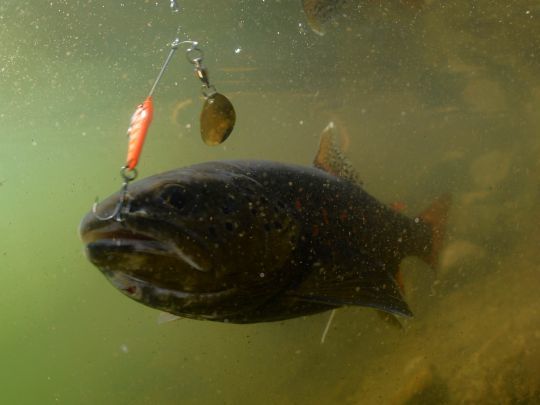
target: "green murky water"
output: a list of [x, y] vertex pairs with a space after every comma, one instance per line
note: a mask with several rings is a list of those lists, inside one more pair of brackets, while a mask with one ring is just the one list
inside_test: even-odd
[[[299, 1], [181, 1], [182, 12], [173, 15], [167, 1], [3, 1], [0, 5], [0, 195], [0, 280], [3, 286], [0, 314], [0, 403], [13, 404], [221, 404], [538, 403], [540, 399], [539, 227], [540, 179], [540, 6], [534, 1], [428, 2], [418, 9], [389, 0], [381, 2], [348, 2], [322, 38], [309, 30]], [[400, 331], [387, 326], [370, 309], [346, 308], [337, 312], [324, 345], [319, 342], [329, 314], [277, 323], [241, 326], [185, 320], [159, 325], [156, 312], [122, 297], [85, 258], [75, 229], [97, 194], [103, 197], [117, 189], [126, 146], [125, 132], [132, 110], [146, 96], [180, 24], [182, 37], [200, 41], [213, 84], [232, 99], [238, 114], [237, 128], [222, 147], [208, 148], [197, 134], [201, 91], [189, 64], [180, 56], [174, 60], [156, 94], [154, 120], [140, 164], [141, 176], [209, 159], [260, 158], [310, 164], [320, 131], [332, 119], [350, 139], [348, 154], [360, 173], [366, 189], [385, 202], [405, 201], [407, 214], [415, 214], [440, 192], [451, 191], [454, 197], [446, 249], [437, 274], [413, 258], [403, 263], [407, 299], [416, 316]]]

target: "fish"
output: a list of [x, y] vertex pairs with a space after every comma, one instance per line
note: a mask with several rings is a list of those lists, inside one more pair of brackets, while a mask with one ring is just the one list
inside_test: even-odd
[[314, 314], [346, 306], [370, 307], [396, 317], [412, 317], [412, 312], [404, 299], [400, 281], [399, 263], [407, 256], [416, 255], [435, 268], [443, 242], [450, 202], [450, 196], [440, 196], [422, 213], [412, 219], [376, 200], [359, 184], [358, 176], [337, 145], [334, 126], [330, 125], [323, 131], [313, 167], [263, 160], [209, 161], [157, 174], [131, 183], [121, 220], [99, 218], [114, 210], [122, 196], [116, 192], [98, 205], [97, 213], [89, 212], [82, 220], [79, 230], [87, 258], [124, 295], [147, 306], [184, 318], [235, 323], [273, 322]]
[[329, 21], [337, 15], [343, 6], [348, 0], [302, 0], [302, 5], [308, 24], [312, 31], [321, 36], [325, 34], [325, 29], [322, 27]]
[[335, 20], [341, 14], [346, 14], [346, 9], [355, 10], [359, 11], [366, 7], [373, 6], [381, 7], [389, 5], [396, 5], [406, 9], [417, 10], [423, 6], [425, 0], [397, 0], [376, 2], [371, 0], [356, 1], [348, 0], [302, 0], [302, 7], [308, 24], [313, 32], [321, 36], [325, 35], [326, 31], [326, 26], [330, 21]]

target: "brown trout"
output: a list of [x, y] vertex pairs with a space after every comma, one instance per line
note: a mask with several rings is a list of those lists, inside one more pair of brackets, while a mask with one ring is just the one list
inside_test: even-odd
[[[241, 323], [275, 321], [311, 314], [351, 305], [371, 307], [394, 315], [411, 316], [411, 312], [400, 291], [398, 271], [400, 262], [405, 256], [416, 255], [434, 266], [441, 245], [449, 202], [447, 198], [439, 198], [422, 214], [415, 218], [409, 218], [379, 202], [360, 187], [351, 168], [340, 154], [328, 128], [323, 135], [314, 168], [267, 161], [230, 161], [202, 163], [152, 176], [131, 184], [122, 222], [98, 219], [91, 211], [81, 222], [80, 232], [89, 259], [117, 289], [129, 297], [146, 305], [178, 316], [196, 319]], [[105, 215], [113, 210], [120, 198], [117, 192], [99, 205], [98, 214]]]

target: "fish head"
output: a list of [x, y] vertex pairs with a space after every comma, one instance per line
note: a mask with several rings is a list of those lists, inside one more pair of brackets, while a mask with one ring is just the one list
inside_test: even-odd
[[287, 275], [283, 268], [291, 255], [298, 237], [298, 230], [294, 219], [283, 204], [270, 198], [268, 190], [248, 175], [219, 166], [182, 169], [150, 177], [130, 184], [126, 201], [123, 207], [121, 221], [99, 219], [113, 211], [120, 201], [121, 193], [114, 194], [100, 204], [96, 213], [87, 213], [80, 226], [80, 233], [88, 259], [105, 275], [114, 286], [129, 297], [149, 306], [178, 315], [196, 318], [221, 320], [240, 311], [255, 307], [275, 293], [275, 289], [287, 282]]

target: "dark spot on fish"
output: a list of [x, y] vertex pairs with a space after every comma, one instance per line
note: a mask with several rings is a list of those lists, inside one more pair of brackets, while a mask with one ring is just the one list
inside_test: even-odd
[[265, 223], [264, 226], [265, 230], [268, 232], [272, 231], [271, 230], [271, 225], [269, 223]]
[[223, 214], [227, 215], [233, 212], [233, 209], [231, 207], [227, 206], [222, 206], [221, 211], [222, 209]]
[[217, 237], [217, 233], [215, 228], [214, 226], [210, 226], [208, 229], [208, 231], [211, 237]]
[[225, 228], [229, 231], [233, 231], [234, 227], [234, 225], [232, 223], [228, 222], [225, 223]]

